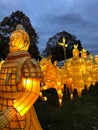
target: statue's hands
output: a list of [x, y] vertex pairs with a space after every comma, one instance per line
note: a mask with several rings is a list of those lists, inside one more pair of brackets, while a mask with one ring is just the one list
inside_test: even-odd
[[[2, 130], [5, 126], [9, 124], [12, 119], [13, 119], [16, 114], [16, 110], [12, 108], [8, 109], [5, 110], [5, 111], [0, 114], [0, 130]], [[2, 114], [2, 115], [1, 116], [1, 114]]]

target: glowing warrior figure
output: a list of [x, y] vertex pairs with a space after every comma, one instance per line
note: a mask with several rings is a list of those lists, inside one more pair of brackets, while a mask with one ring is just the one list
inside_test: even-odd
[[70, 95], [72, 99], [73, 97], [73, 92], [75, 88], [77, 91], [78, 96], [81, 97], [82, 92], [84, 88], [84, 81], [83, 76], [84, 66], [84, 62], [79, 56], [79, 51], [77, 47], [77, 46], [78, 45], [74, 46], [73, 53], [73, 57], [69, 59], [68, 59], [67, 63], [67, 67], [68, 71], [70, 74], [72, 78], [72, 88], [69, 89], [71, 90], [69, 90], [71, 94], [72, 95]]
[[34, 108], [32, 105], [33, 105], [38, 98], [39, 97], [40, 89], [40, 80], [42, 77], [42, 73], [39, 65], [35, 59], [32, 59], [30, 55], [27, 50], [28, 50], [29, 46], [30, 43], [28, 34], [24, 31], [21, 25], [18, 25], [15, 31], [13, 32], [12, 33], [10, 37], [9, 50], [10, 52], [7, 57], [1, 68], [0, 73], [0, 129], [5, 130], [42, 130]]

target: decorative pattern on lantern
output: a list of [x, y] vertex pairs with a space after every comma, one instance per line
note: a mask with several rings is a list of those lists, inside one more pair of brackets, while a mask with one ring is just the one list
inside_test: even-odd
[[35, 59], [32, 59], [30, 55], [27, 50], [29, 50], [28, 49], [30, 42], [28, 34], [23, 30], [18, 28], [11, 34], [10, 39], [9, 48], [10, 52], [7, 57], [4, 63], [2, 64], [0, 72], [0, 115], [1, 113], [0, 120], [0, 129], [5, 130], [11, 130], [15, 129], [20, 130], [42, 130], [41, 126], [39, 122], [33, 105], [40, 95], [40, 81], [43, 76], [41, 69], [38, 63]]
[[26, 91], [29, 91], [25, 94], [24, 94], [23, 98], [20, 98], [20, 100], [16, 101], [15, 102], [13, 106], [14, 106], [21, 116], [23, 116], [35, 102], [39, 96], [40, 92], [40, 79], [36, 78], [23, 78], [22, 80], [24, 88], [26, 88]]

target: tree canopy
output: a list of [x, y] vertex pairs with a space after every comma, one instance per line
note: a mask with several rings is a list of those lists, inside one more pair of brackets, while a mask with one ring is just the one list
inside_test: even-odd
[[[38, 59], [40, 58], [39, 53], [37, 45], [38, 41], [38, 37], [39, 38], [35, 30], [30, 21], [29, 17], [28, 17], [21, 11], [17, 10], [16, 12], [12, 12], [12, 13], [9, 17], [5, 17], [0, 23], [0, 60], [3, 59], [5, 59], [8, 53], [9, 53], [9, 49], [8, 45], [9, 41], [9, 38], [11, 34], [15, 29], [17, 24], [22, 24], [25, 30], [28, 34], [30, 38], [30, 43], [31, 43], [28, 51], [29, 51], [32, 57]], [[78, 49], [81, 51], [83, 47], [82, 48], [81, 41], [76, 38], [77, 37], [65, 31], [63, 31], [61, 32], [56, 33], [53, 37], [49, 38], [48, 42], [46, 43], [46, 47], [42, 54], [42, 56], [45, 56], [52, 55], [52, 61], [56, 61], [55, 60], [59, 61], [64, 60], [64, 52], [63, 47], [58, 45], [58, 42], [62, 42], [63, 36], [66, 40], [66, 44], [67, 42], [68, 46], [66, 49], [66, 58], [68, 58], [72, 57], [72, 51], [74, 47], [74, 44], [78, 44]]]
[[52, 55], [52, 61], [56, 61], [55, 60], [59, 61], [64, 60], [65, 56], [64, 58], [64, 52], [63, 47], [58, 45], [58, 42], [64, 42], [62, 41], [63, 37], [64, 37], [68, 46], [66, 49], [66, 57], [67, 59], [72, 57], [72, 51], [74, 47], [74, 44], [78, 44], [78, 49], [81, 51], [83, 47], [82, 48], [81, 41], [76, 38], [76, 36], [72, 35], [69, 33], [65, 31], [63, 31], [58, 33], [57, 33], [52, 37], [49, 39], [46, 45], [46, 47], [42, 54], [44, 56]]
[[1, 59], [5, 59], [8, 53], [9, 53], [9, 49], [8, 45], [9, 41], [9, 38], [11, 34], [15, 29], [17, 24], [22, 24], [25, 30], [28, 34], [30, 38], [30, 43], [31, 43], [28, 51], [30, 52], [31, 56], [37, 59], [39, 57], [39, 53], [37, 45], [38, 41], [38, 36], [35, 30], [31, 24], [29, 18], [21, 11], [17, 10], [16, 12], [12, 12], [12, 13], [9, 17], [5, 17], [0, 24], [0, 59], [3, 58]]

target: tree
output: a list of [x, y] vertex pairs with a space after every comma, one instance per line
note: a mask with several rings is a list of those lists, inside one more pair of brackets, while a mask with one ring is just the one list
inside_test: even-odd
[[81, 45], [81, 41], [80, 40], [76, 40], [78, 39], [73, 35], [72, 35], [69, 33], [65, 31], [61, 31], [63, 32], [60, 32], [56, 34], [51, 38], [49, 39], [46, 45], [46, 47], [42, 54], [44, 56], [52, 55], [52, 61], [56, 61], [55, 60], [59, 61], [64, 60], [64, 52], [63, 47], [61, 47], [56, 43], [61, 42], [62, 42], [63, 36], [66, 40], [67, 45], [68, 43], [68, 47], [66, 49], [66, 58], [71, 58], [72, 56], [72, 51], [74, 47], [75, 46], [73, 45], [78, 43], [78, 49], [81, 51], [83, 47]]
[[11, 34], [15, 29], [17, 24], [21, 24], [23, 25], [25, 30], [28, 34], [30, 38], [30, 43], [31, 43], [28, 51], [30, 52], [31, 56], [37, 59], [39, 57], [39, 53], [37, 45], [38, 41], [38, 36], [31, 24], [29, 18], [26, 16], [25, 15], [22, 11], [17, 10], [16, 12], [12, 12], [12, 13], [9, 17], [5, 17], [1, 23], [0, 24], [0, 58], [5, 59], [7, 55], [9, 52], [8, 45], [9, 41], [9, 37]]

